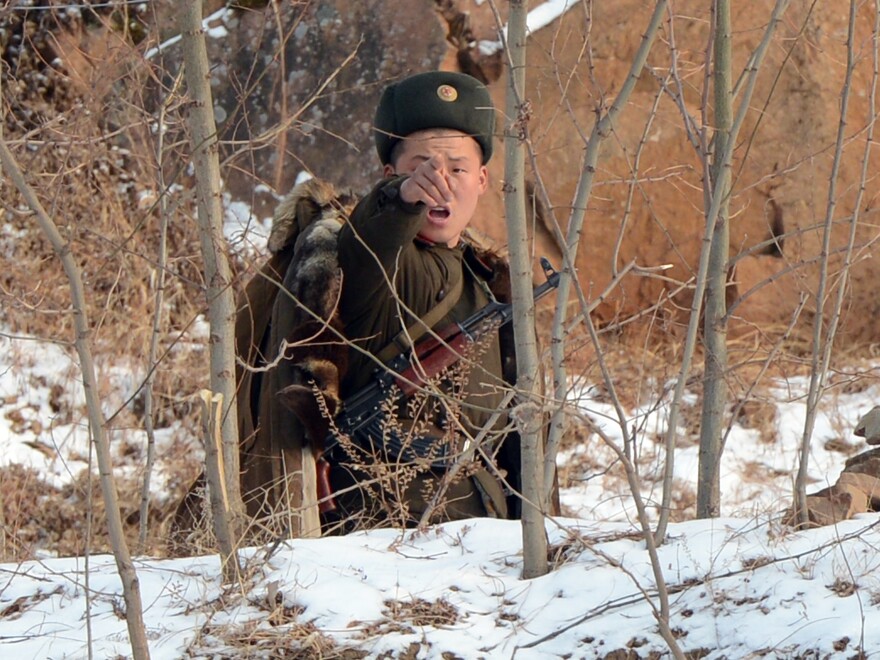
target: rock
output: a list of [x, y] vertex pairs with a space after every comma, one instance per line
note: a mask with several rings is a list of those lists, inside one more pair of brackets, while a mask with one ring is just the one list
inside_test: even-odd
[[[810, 523], [817, 526], [823, 526], [849, 519], [858, 514], [877, 510], [876, 506], [880, 501], [880, 479], [870, 474], [851, 472], [844, 472], [833, 486], [829, 487], [807, 497], [807, 506]], [[794, 525], [794, 517], [790, 512], [788, 522]]]
[[[324, 0], [319, 3], [278, 3], [275, 10], [236, 12], [237, 23], [225, 38], [207, 40], [208, 55], [212, 65], [212, 90], [215, 106], [225, 112], [228, 118], [217, 126], [223, 143], [234, 145], [230, 150], [239, 153], [233, 165], [242, 175], [252, 172], [254, 176], [227, 177], [225, 188], [237, 198], [250, 200], [254, 186], [262, 182], [282, 195], [291, 189], [301, 170], [340, 186], [363, 192], [383, 174], [373, 147], [372, 120], [381, 91], [390, 82], [409, 73], [438, 68], [450, 49], [445, 38], [445, 24], [430, 2], [392, 2], [385, 0]], [[239, 145], [260, 142], [260, 148], [242, 150]]]
[[[871, 449], [847, 460], [843, 471], [834, 485], [807, 496], [807, 504], [810, 526], [831, 525], [861, 513], [880, 511], [880, 449]], [[788, 509], [784, 518], [786, 524], [797, 525], [797, 520], [793, 509]], [[880, 410], [879, 406], [871, 412]]]
[[[853, 507], [853, 499], [852, 494], [845, 491], [839, 491], [834, 486], [807, 497], [807, 506], [810, 523], [817, 526], [823, 526], [836, 523], [849, 518], [858, 507]], [[789, 522], [794, 523], [794, 518]]]
[[880, 478], [880, 449], [870, 449], [850, 458], [845, 462], [844, 472], [854, 472], [871, 474]]
[[876, 406], [859, 420], [854, 432], [856, 436], [863, 437], [869, 445], [880, 444], [880, 406]]
[[[325, 0], [308, 3], [268, 3], [264, 0], [234, 0], [243, 10], [230, 11], [222, 24], [227, 36], [207, 40], [212, 90], [225, 169], [225, 191], [251, 205], [257, 218], [270, 216], [278, 195], [288, 191], [302, 170], [362, 193], [382, 174], [372, 144], [371, 121], [382, 87], [403, 75], [435, 68], [460, 68], [488, 81], [498, 111], [498, 148], [503, 131], [507, 81], [497, 49], [498, 29], [493, 3], [470, 0]], [[769, 48], [754, 93], [767, 110], [750, 118], [742, 129], [751, 136], [737, 174], [742, 183], [731, 198], [731, 243], [737, 265], [734, 286], [740, 297], [729, 311], [731, 336], [755, 332], [773, 341], [774, 328], [786, 327], [798, 309], [803, 278], [816, 277], [822, 238], [811, 228], [831, 162], [812, 157], [836, 138], [840, 86], [846, 72], [846, 16], [829, 4], [792, 3], [773, 43], [789, 45]], [[695, 229], [704, 223], [702, 182], [681, 117], [682, 110], [700, 117], [700, 84], [685, 85], [680, 103], [666, 95], [655, 105], [660, 84], [654, 74], [665, 67], [662, 47], [655, 46], [626, 106], [614, 122], [614, 139], [603, 142], [574, 267], [589, 298], [601, 294], [617, 272], [607, 254], [646, 268], [669, 264], [662, 277], [625, 276], [597, 305], [592, 315], [597, 326], [612, 329], [629, 316], [647, 321], [619, 326], [641, 343], [638, 333], [649, 332], [651, 341], [674, 340], [686, 325], [693, 287], [679, 287], [693, 276], [702, 244]], [[622, 0], [604, 3], [572, 3], [564, 16], [530, 33], [523, 113], [550, 214], [537, 214], [534, 252], [562, 264], [555, 220], [566, 234], [571, 201], [576, 198], [586, 141], [598, 111], [604, 112], [627, 78], [653, 3]], [[69, 105], [85, 102], [101, 127], [130, 125], [118, 96], [136, 53], [97, 28], [53, 30], [44, 47], [17, 48], [22, 53], [3, 95], [12, 99], [9, 124], [26, 121], [25, 132], [58, 114], [62, 87], [73, 85], [78, 96], [65, 92]], [[840, 340], [878, 341], [880, 300], [876, 294], [880, 260], [860, 260], [851, 273], [847, 315], [841, 319]], [[503, 158], [497, 155], [490, 164], [490, 191], [482, 197], [474, 227], [502, 246], [506, 241]], [[700, 59], [711, 23], [708, 4], [689, 0], [675, 18], [677, 47], [683, 57]], [[732, 7], [735, 59], [754, 51], [775, 3], [757, 0]], [[161, 106], [181, 62], [180, 45], [170, 44], [151, 60], [158, 74], [143, 92], [148, 113]], [[150, 40], [175, 35], [173, 2], [151, 15]], [[857, 181], [863, 164], [855, 149], [841, 160], [840, 180]], [[631, 200], [632, 154], [638, 153], [645, 189]], [[863, 84], [872, 77], [870, 58], [858, 61], [853, 78]], [[40, 88], [53, 70], [47, 52], [65, 65], [51, 89]], [[661, 306], [662, 327], [641, 312], [672, 296], [674, 304]], [[851, 96], [853, 115], [868, 116], [867, 95]], [[863, 7], [858, 29], [868, 31], [870, 9]], [[873, 227], [859, 226], [859, 241], [871, 241]], [[793, 25], [803, 25], [810, 39], [794, 39]], [[851, 198], [841, 199], [840, 215], [854, 212]], [[880, 168], [880, 152], [871, 152], [870, 168]], [[50, 32], [34, 22], [33, 37]], [[120, 147], [141, 144], [120, 136]], [[869, 201], [864, 212], [876, 212], [876, 201]], [[794, 274], [789, 260], [804, 261]], [[500, 6], [500, 21], [506, 21], [508, 8]], [[846, 238], [834, 232], [835, 249]], [[133, 152], [133, 161], [149, 157]]]

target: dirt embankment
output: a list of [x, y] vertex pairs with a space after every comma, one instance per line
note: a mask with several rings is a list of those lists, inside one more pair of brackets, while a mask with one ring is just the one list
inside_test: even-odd
[[[833, 220], [828, 269], [831, 298], [840, 282], [853, 213], [859, 211], [841, 331], [848, 341], [880, 342], [878, 279], [880, 267], [870, 254], [879, 234], [872, 178], [879, 157], [871, 153], [858, 209], [872, 73], [870, 8], [862, 7], [857, 19], [845, 130], [837, 177], [831, 181], [847, 62], [847, 14], [831, 1], [795, 0], [776, 27], [756, 78], [755, 90], [736, 142], [730, 233], [732, 332], [783, 329], [806, 295], [802, 324], [814, 315], [826, 218]], [[260, 190], [287, 191], [302, 170], [363, 191], [379, 174], [370, 137], [370, 121], [381, 86], [400, 75], [436, 67], [464, 69], [487, 80], [500, 110], [505, 106], [505, 83], [499, 55], [488, 55], [483, 43], [496, 39], [496, 20], [489, 3], [462, 0], [410, 3], [334, 0], [305, 7], [284, 4], [271, 11], [254, 2], [226, 23], [226, 36], [208, 40], [219, 128], [229, 142], [223, 153], [236, 175], [227, 178], [227, 188], [266, 214], [275, 201]], [[659, 277], [626, 276], [594, 313], [599, 325], [610, 326], [657, 305], [644, 319], [659, 339], [678, 332], [690, 306], [690, 287], [705, 232], [704, 165], [712, 134], [712, 96], [704, 81], [710, 18], [705, 2], [675, 2], [673, 14], [666, 16], [645, 67], [611, 134], [604, 140], [580, 238], [576, 269], [588, 297], [597, 298], [620, 268], [633, 261], [640, 267], [672, 266]], [[566, 233], [586, 145], [599, 107], [606, 111], [625, 80], [653, 8], [635, 0], [610, 3], [576, 4], [563, 17], [536, 31], [528, 42], [529, 135], [540, 182], [550, 203], [547, 215]], [[105, 21], [62, 27], [48, 55], [59, 57], [104, 134], [121, 107], [110, 102], [125, 73], [138, 66]], [[774, 2], [733, 3], [733, 73], [738, 85], [734, 105], [741, 103], [748, 80], [744, 72], [768, 25]], [[180, 53], [172, 45], [150, 60], [158, 75], [142, 77], [144, 109], [153, 113], [170, 83]], [[475, 225], [504, 244], [502, 188], [503, 159], [497, 157], [490, 166], [494, 183]], [[173, 15], [166, 9], [140, 18], [156, 27], [139, 47], [143, 51], [173, 31]], [[560, 259], [555, 239], [539, 224], [537, 253]], [[128, 149], [151, 148], [147, 140]]]
[[[792, 2], [776, 29], [756, 78], [755, 91], [735, 144], [730, 230], [732, 331], [739, 334], [753, 330], [774, 334], [789, 324], [804, 295], [808, 300], [798, 323], [809, 329], [814, 314], [826, 220], [831, 218], [828, 305], [839, 287], [854, 213], [858, 211], [841, 332], [847, 342], [880, 342], [879, 262], [871, 257], [880, 232], [876, 194], [871, 183], [879, 163], [876, 148], [868, 158], [866, 186], [856, 209], [865, 154], [872, 78], [871, 9], [863, 6], [857, 18], [843, 142], [836, 179], [831, 178], [846, 75], [847, 13], [831, 2]], [[703, 187], [704, 157], [692, 142], [695, 136], [706, 144], [712, 138], [712, 97], [704, 82], [710, 16], [705, 2], [676, 2], [674, 16], [666, 18], [633, 93], [602, 149], [582, 232], [577, 264], [579, 279], [590, 297], [604, 290], [614, 271], [632, 260], [644, 267], [672, 264], [664, 279], [627, 276], [595, 314], [599, 324], [612, 324], [662, 301], [695, 273], [705, 228]], [[591, 17], [578, 5], [558, 22], [539, 31], [529, 41], [528, 97], [531, 108], [530, 131], [537, 164], [562, 232], [566, 231], [586, 145], [598, 108], [607, 109], [624, 83], [652, 8], [643, 2], [594, 3]], [[734, 110], [743, 102], [748, 61], [764, 35], [774, 2], [733, 3], [733, 76], [738, 85]], [[687, 288], [650, 318], [654, 329], [675, 332], [691, 302]], [[484, 218], [501, 218], [503, 206], [497, 185]], [[503, 108], [503, 79], [492, 84], [496, 99]], [[503, 176], [502, 163], [492, 164], [496, 182]], [[496, 223], [482, 221], [488, 231], [499, 234]], [[694, 124], [686, 131], [685, 111]], [[544, 251], [554, 252], [543, 237]]]

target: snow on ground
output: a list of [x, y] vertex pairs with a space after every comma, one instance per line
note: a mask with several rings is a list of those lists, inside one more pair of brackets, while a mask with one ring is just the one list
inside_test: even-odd
[[[372, 657], [420, 648], [416, 657], [511, 658], [602, 657], [617, 649], [634, 649], [642, 658], [665, 649], [652, 612], [660, 604], [644, 543], [634, 533], [630, 500], [623, 491], [609, 495], [595, 473], [562, 492], [563, 501], [577, 517], [547, 521], [556, 567], [548, 576], [531, 581], [521, 580], [521, 527], [515, 522], [481, 519], [443, 525], [421, 535], [387, 529], [340, 538], [287, 541], [266, 558], [267, 548], [246, 550], [251, 586], [244, 594], [220, 587], [217, 556], [170, 560], [139, 558], [137, 564], [153, 658], [237, 657], [245, 647], [250, 657], [273, 657], [278, 644], [311, 649], [317, 657], [339, 647], [356, 647]], [[671, 625], [682, 648], [714, 658], [744, 658], [755, 653], [780, 658], [815, 652], [824, 657], [850, 657], [858, 650], [880, 653], [880, 629], [866, 624], [880, 615], [880, 534], [877, 515], [869, 514], [833, 527], [795, 533], [778, 523], [803, 426], [803, 403], [793, 398], [805, 384], [791, 381], [778, 404], [776, 443], [768, 447], [755, 431], [735, 426], [726, 446], [724, 485], [726, 507], [749, 515], [673, 524], [660, 551], [660, 564], [669, 587]], [[23, 658], [79, 658], [87, 654], [89, 617], [94, 658], [129, 654], [119, 581], [112, 557], [89, 558], [62, 558], [0, 565], [0, 646]], [[66, 353], [51, 345], [0, 336], [1, 460], [36, 466], [59, 482], [75, 471], [75, 457], [87, 455], [81, 419], [50, 425], [59, 382], [68, 393], [77, 391], [75, 368]], [[845, 457], [822, 448], [828, 439], [855, 441], [847, 429], [878, 400], [876, 390], [837, 396], [816, 423], [812, 472], [817, 481], [834, 480]], [[755, 493], [742, 477], [743, 462], [759, 462], [787, 474]], [[630, 420], [648, 438], [665, 430], [665, 410], [634, 411]], [[585, 391], [579, 405], [614, 438], [611, 411]], [[677, 456], [678, 480], [693, 482], [696, 458], [688, 447]], [[603, 455], [600, 442], [592, 437], [581, 450]], [[46, 429], [51, 427], [55, 453], [46, 450]], [[114, 381], [123, 390], [127, 379], [117, 375]]]
[[[805, 423], [808, 379], [793, 378], [770, 388], [775, 416], [763, 431], [733, 424], [725, 446], [721, 469], [722, 515], [750, 516], [782, 510], [789, 505]], [[835, 482], [848, 454], [857, 453], [864, 443], [852, 434], [859, 418], [880, 402], [880, 388], [874, 387], [857, 393], [833, 392], [826, 397], [817, 415], [812, 437], [808, 476], [811, 493]], [[635, 511], [626, 485], [622, 480], [615, 484], [604, 478], [607, 467], [615, 462], [615, 455], [596, 435], [585, 444], [563, 454], [557, 463], [564, 465], [588, 454], [596, 469], [582, 474], [580, 486], [562, 492], [562, 502], [573, 515], [590, 519], [611, 520], [634, 519]], [[668, 408], [654, 402], [628, 414], [627, 427], [637, 429], [639, 461], [646, 484], [642, 494], [649, 499], [659, 502], [664, 455], [661, 439], [665, 439]], [[597, 399], [593, 389], [584, 388], [573, 397], [583, 411], [619, 446], [623, 445], [622, 435], [613, 405]], [[699, 448], [696, 437], [688, 439], [689, 431], [681, 427], [674, 462], [674, 475], [680, 489], [695, 492]]]
[[[264, 549], [249, 550], [253, 583], [243, 596], [234, 589], [220, 588], [216, 556], [160, 561], [143, 558], [137, 562], [152, 658], [280, 657], [279, 648], [312, 650], [306, 657], [331, 657], [332, 648], [355, 647], [374, 657], [394, 657], [418, 647], [417, 658], [595, 658], [619, 649], [634, 649], [642, 658], [666, 650], [653, 614], [659, 599], [643, 542], [629, 535], [628, 525], [565, 519], [548, 522], [548, 534], [562, 555], [550, 575], [529, 581], [521, 580], [520, 525], [515, 522], [483, 519], [445, 524], [420, 535], [385, 529], [346, 537], [288, 541], [266, 560]], [[876, 626], [880, 588], [877, 518], [868, 515], [836, 526], [800, 533], [787, 532], [764, 520], [722, 519], [674, 524], [658, 554], [670, 592], [671, 626], [683, 651], [711, 658], [773, 657], [852, 657], [860, 648], [867, 654], [880, 652], [880, 631]], [[83, 559], [61, 559], [0, 566], [0, 645], [19, 658], [81, 658], [88, 654], [86, 611], [91, 615], [91, 649], [97, 659], [129, 655], [120, 586], [113, 559], [92, 556], [87, 587]]]
[[[0, 454], [0, 467], [15, 464], [34, 469], [49, 485], [59, 488], [71, 483], [94, 460], [89, 451], [89, 438], [81, 376], [73, 351], [66, 351], [58, 345], [41, 342], [32, 337], [12, 337], [0, 331], [0, 440], [4, 449]], [[136, 366], [122, 362], [109, 364], [106, 356], [99, 356], [96, 361], [102, 388], [102, 401], [105, 416], [110, 416], [134, 394], [143, 380], [142, 365]], [[117, 474], [136, 475], [142, 467], [129, 461], [118, 461], [130, 448], [146, 447], [146, 433], [141, 428], [120, 428], [112, 431], [111, 440], [117, 462]], [[187, 432], [175, 423], [165, 428], [154, 430], [159, 454]], [[154, 476], [156, 489], [162, 489], [167, 476], [161, 463]], [[194, 333], [206, 330], [199, 324], [194, 324]]]
[[[136, 560], [152, 658], [276, 657], [302, 650], [300, 657], [332, 657], [344, 648], [357, 648], [367, 657], [468, 658], [549, 658], [642, 657], [668, 652], [654, 618], [660, 602], [644, 541], [639, 539], [631, 499], [621, 478], [610, 478], [615, 456], [594, 434], [559, 457], [559, 466], [585, 465], [560, 495], [570, 517], [546, 521], [555, 569], [545, 577], [522, 581], [521, 531], [518, 522], [478, 519], [438, 526], [423, 534], [383, 529], [339, 538], [288, 541], [276, 547], [243, 550], [249, 587], [244, 592], [220, 585], [217, 556], [164, 560], [141, 557]], [[722, 465], [723, 519], [671, 524], [658, 561], [669, 590], [670, 625], [680, 647], [694, 657], [725, 658], [853, 657], [880, 653], [880, 628], [875, 627], [880, 601], [880, 517], [870, 513], [832, 527], [795, 532], [779, 524], [780, 513], [787, 505], [804, 422], [804, 381], [792, 379], [769, 388], [775, 416], [761, 428], [732, 427]], [[130, 656], [120, 582], [111, 556], [51, 558], [0, 566], [0, 648], [13, 658], [72, 658]], [[15, 463], [34, 467], [53, 485], [67, 484], [88, 462], [88, 446], [83, 417], [71, 413], [83, 405], [75, 360], [58, 346], [0, 332], [0, 466]], [[844, 387], [824, 399], [813, 437], [810, 470], [812, 492], [835, 480], [848, 454], [863, 448], [851, 432], [858, 417], [878, 403], [880, 388], [848, 393]], [[656, 503], [668, 409], [652, 401], [628, 413], [627, 426], [635, 429], [646, 498]], [[226, 231], [230, 241], [261, 253], [268, 221], [254, 219], [247, 208], [228, 204]], [[128, 399], [142, 378], [135, 366], [99, 364], [111, 408]], [[621, 441], [614, 410], [587, 385], [572, 399], [612, 440]], [[695, 489], [697, 447], [683, 428], [674, 470], [680, 491]], [[143, 444], [140, 429], [125, 429], [127, 443]], [[182, 429], [159, 430], [160, 459], [162, 445]], [[194, 324], [191, 340], [206, 332], [203, 324]], [[161, 461], [155, 487], [162, 488]]]

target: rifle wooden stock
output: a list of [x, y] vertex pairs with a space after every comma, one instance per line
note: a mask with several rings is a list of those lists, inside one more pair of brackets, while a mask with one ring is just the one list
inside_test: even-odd
[[477, 328], [469, 332], [458, 324], [451, 324], [438, 333], [439, 340], [433, 336], [417, 344], [415, 348], [416, 355], [411, 366], [405, 369], [395, 377], [396, 385], [404, 396], [408, 396], [427, 384], [431, 379], [455, 364], [462, 358], [469, 347], [498, 327], [499, 322], [488, 319]]
[[323, 456], [319, 456], [316, 461], [317, 489], [317, 494], [319, 505], [319, 513], [325, 514], [336, 510], [336, 504], [333, 498], [333, 492], [330, 480], [330, 473], [331, 465]]

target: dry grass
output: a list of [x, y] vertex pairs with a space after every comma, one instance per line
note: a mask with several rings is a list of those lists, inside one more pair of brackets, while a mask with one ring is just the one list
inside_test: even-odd
[[[152, 372], [156, 406], [153, 423], [160, 429], [178, 424], [195, 439], [197, 426], [192, 396], [208, 380], [203, 338], [192, 331], [205, 309], [194, 207], [182, 163], [188, 160], [180, 150], [186, 137], [178, 106], [171, 104], [166, 120], [168, 149], [157, 158], [153, 111], [167, 90], [147, 73], [133, 74], [122, 41], [117, 51], [79, 71], [73, 56], [60, 66], [49, 59], [57, 45], [47, 38], [60, 16], [46, 11], [9, 18], [10, 34], [25, 35], [32, 47], [12, 51], [13, 38], [4, 43], [3, 98], [4, 137], [50, 216], [55, 220], [81, 267], [88, 292], [91, 341], [102, 365], [114, 366], [121, 357], [141, 379]], [[614, 390], [604, 384], [594, 348], [583, 330], [577, 327], [568, 339], [568, 373], [578, 384], [597, 386], [600, 399], [609, 402], [615, 394], [627, 410], [667, 393], [681, 363], [682, 309], [671, 304], [637, 322], [623, 325], [624, 319], [602, 320], [601, 349]], [[2, 178], [0, 198], [5, 217], [0, 252], [14, 266], [0, 270], [0, 321], [9, 332], [55, 342], [70, 342], [72, 326], [67, 278], [17, 192]], [[79, 474], [69, 488], [51, 488], [35, 471], [9, 466], [2, 470], [0, 561], [32, 558], [38, 549], [67, 554], [81, 553], [89, 533], [85, 510], [90, 506], [98, 522], [103, 503], [92, 482]], [[804, 322], [789, 333], [787, 327], [740, 327], [730, 341], [731, 399], [743, 404], [736, 418], [771, 443], [774, 439], [774, 405], [766, 390], [770, 380], [808, 373], [812, 328]], [[155, 495], [146, 552], [163, 553], [165, 529], [174, 504], [200, 470], [198, 455], [183, 441], [175, 443], [162, 458], [168, 475], [166, 492]], [[856, 392], [880, 382], [878, 369], [861, 365], [880, 356], [880, 345], [871, 337], [836, 346], [832, 390]], [[166, 184], [179, 186], [166, 213], [168, 252], [164, 301], [161, 307], [159, 353], [155, 364], [146, 364], [153, 331], [162, 212], [157, 161], [163, 164]], [[109, 420], [111, 432], [144, 427], [143, 391], [135, 383], [130, 400], [116, 403]], [[139, 475], [120, 480], [120, 494], [130, 542], [135, 539], [138, 523]], [[683, 410], [684, 442], [691, 442], [699, 425], [701, 355], [697, 354], [688, 388], [698, 399]], [[611, 478], [623, 479], [618, 466], [603, 465], [588, 451], [560, 471], [563, 488], [585, 471], [611, 470]], [[15, 402], [6, 401], [2, 413], [21, 432], [49, 434]], [[588, 446], [590, 429], [576, 421], [563, 442], [563, 449]], [[58, 424], [79, 414], [66, 404], [63, 388], [57, 385], [52, 398]], [[103, 524], [96, 522], [91, 532], [93, 549], [107, 548]], [[86, 37], [74, 18], [67, 17], [67, 44]], [[676, 495], [676, 508], [683, 517], [692, 505], [692, 493], [681, 491]], [[143, 462], [143, 447], [131, 446], [119, 456], [134, 465]], [[545, 305], [537, 316], [545, 346], [552, 316]], [[387, 475], [376, 473], [377, 493], [394, 487]], [[245, 257], [233, 255], [239, 276], [252, 266]], [[106, 377], [100, 385], [106, 394], [119, 388]], [[396, 510], [384, 514], [403, 521], [407, 512]], [[106, 20], [109, 12], [87, 19]], [[51, 452], [50, 442], [38, 443]]]
[[[15, 465], [0, 468], [0, 483], [2, 483], [3, 535], [0, 539], [0, 562], [16, 562], [34, 558], [39, 551], [56, 553], [61, 556], [83, 555], [88, 547], [91, 552], [110, 552], [111, 548], [104, 520], [104, 506], [97, 478], [89, 483], [87, 474], [82, 473], [70, 484], [62, 488], [53, 487], [45, 482], [35, 470]], [[126, 527], [132, 542], [136, 539], [138, 519], [131, 514], [137, 511], [140, 484], [121, 477], [117, 482]], [[91, 519], [85, 514], [91, 510]], [[157, 511], [155, 523], [161, 514]]]
[[377, 632], [384, 634], [391, 632], [412, 632], [411, 625], [417, 628], [429, 626], [437, 628], [454, 625], [459, 619], [459, 614], [457, 608], [442, 598], [432, 602], [421, 598], [417, 598], [409, 600], [385, 600], [383, 614], [388, 620], [380, 624]]
[[[197, 429], [191, 397], [208, 380], [203, 342], [192, 328], [205, 309], [197, 233], [190, 196], [177, 193], [168, 212], [168, 258], [156, 363], [148, 364], [148, 350], [153, 334], [161, 212], [158, 203], [158, 176], [147, 96], [156, 91], [155, 80], [132, 80], [125, 49], [109, 54], [100, 71], [101, 85], [84, 88], [83, 71], [72, 71], [75, 59], [59, 64], [45, 58], [58, 48], [50, 33], [61, 22], [74, 33], [84, 25], [65, 13], [35, 12], [7, 16], [3, 74], [4, 136], [44, 208], [67, 240], [81, 270], [87, 293], [92, 346], [99, 366], [99, 386], [107, 402], [108, 428], [114, 440], [127, 429], [143, 429], [143, 383], [126, 383], [132, 399], [117, 402], [119, 383], [112, 381], [114, 368], [127, 369], [136, 378], [154, 374], [154, 426]], [[0, 199], [5, 213], [0, 252], [13, 267], [0, 270], [0, 305], [4, 329], [15, 335], [28, 335], [44, 342], [70, 343], [74, 337], [67, 275], [7, 178], [0, 180]], [[93, 550], [107, 550], [101, 512], [103, 501], [85, 475], [75, 475], [71, 487], [54, 490], [32, 471], [11, 467], [3, 469], [2, 503], [4, 530], [0, 561], [27, 559], [38, 549], [73, 555], [84, 551], [87, 535], [84, 512], [90, 505], [94, 513]], [[147, 551], [161, 551], [163, 526], [169, 507], [166, 497], [180, 496], [197, 470], [198, 457], [188, 448], [171, 446], [164, 457], [170, 493], [155, 496]], [[38, 443], [52, 452], [51, 428], [34, 428], [41, 421], [21, 412], [28, 402], [4, 401], [3, 414], [14, 427], [47, 439]], [[119, 480], [120, 499], [131, 542], [137, 537], [140, 477]], [[66, 392], [60, 391], [52, 399], [58, 401], [54, 424], [81, 418], [81, 412], [65, 407]], [[167, 183], [181, 184], [179, 165], [183, 155], [167, 152]], [[179, 115], [168, 115], [168, 143], [180, 146], [183, 135]], [[119, 452], [121, 461], [142, 465], [144, 448], [131, 446]], [[81, 19], [101, 22], [110, 12], [98, 12]], [[29, 47], [12, 50], [18, 39], [28, 40]], [[81, 388], [74, 379], [68, 387]]]
[[[45, 39], [51, 24], [26, 27], [33, 44], [16, 59], [4, 51], [3, 84], [4, 135], [44, 206], [60, 228], [81, 268], [88, 292], [91, 341], [102, 365], [116, 366], [121, 357], [140, 378], [152, 371], [155, 402], [154, 425], [161, 430], [180, 423], [182, 436], [197, 437], [196, 407], [191, 398], [208, 380], [203, 338], [192, 331], [206, 308], [192, 197], [177, 192], [168, 213], [168, 256], [157, 363], [146, 363], [153, 331], [162, 213], [151, 115], [141, 109], [156, 104], [160, 88], [156, 80], [128, 78], [124, 56], [100, 73], [102, 83], [84, 95], [82, 78], [39, 58], [54, 47]], [[96, 480], [82, 472], [63, 488], [52, 487], [36, 470], [13, 465], [0, 468], [0, 562], [18, 562], [49, 552], [64, 556], [110, 551], [103, 515], [104, 503]], [[0, 202], [5, 213], [0, 252], [10, 267], [0, 270], [0, 321], [8, 332], [54, 342], [70, 342], [72, 330], [68, 281], [44, 236], [39, 233], [22, 200], [6, 179], [0, 179]], [[598, 386], [597, 397], [607, 403], [615, 396], [628, 411], [667, 393], [682, 360], [682, 310], [671, 307], [626, 327], [606, 321], [600, 333], [602, 355], [612, 379], [613, 392], [604, 384], [594, 347], [580, 328], [569, 337], [568, 373], [578, 384]], [[812, 328], [804, 323], [788, 334], [786, 327], [741, 328], [729, 343], [731, 399], [741, 404], [736, 421], [759, 432], [768, 445], [776, 441], [774, 396], [766, 392], [771, 381], [809, 374]], [[363, 658], [368, 652], [340, 647], [309, 620], [307, 612], [282, 600], [259, 604], [266, 617], [241, 626], [204, 626], [192, 648], [212, 649], [218, 656], [292, 658]], [[161, 457], [168, 487], [153, 496], [145, 554], [164, 555], [167, 526], [177, 501], [202, 467], [191, 443], [177, 441]], [[450, 601], [415, 599], [385, 601], [384, 620], [363, 625], [362, 637], [456, 625], [461, 615]], [[860, 392], [880, 382], [880, 371], [866, 362], [880, 357], [873, 318], [855, 319], [867, 339], [836, 346], [831, 391]], [[409, 512], [399, 504], [401, 487], [413, 481], [417, 471], [394, 472], [382, 461], [370, 460], [373, 489], [381, 520], [408, 521]], [[603, 464], [595, 452], [584, 451], [560, 470], [560, 486], [566, 488], [583, 474], [607, 472], [603, 479], [626, 484], [620, 464]], [[137, 470], [116, 480], [130, 547], [137, 548], [141, 473]], [[109, 420], [110, 431], [144, 428], [144, 392], [134, 386], [131, 400], [116, 403]], [[697, 354], [688, 388], [697, 398], [682, 410], [683, 443], [692, 443], [699, 429], [701, 355]], [[17, 432], [49, 437], [52, 429], [25, 413], [26, 401], [3, 401], [2, 413]], [[64, 387], [56, 384], [51, 397], [55, 424], [68, 423], [82, 414], [69, 406]], [[573, 419], [561, 449], [589, 447], [592, 433], [587, 421]], [[189, 187], [179, 166], [187, 157], [171, 149], [161, 156], [168, 183]], [[694, 492], [679, 485], [673, 496], [673, 520], [690, 518], [694, 509]], [[550, 549], [553, 564], [563, 563], [583, 550], [583, 540], [574, 537]], [[144, 448], [122, 439], [116, 456], [130, 465], [142, 465]], [[182, 145], [186, 134], [174, 110], [168, 118], [167, 144]], [[204, 519], [192, 541], [197, 551], [214, 551], [213, 536]], [[0, 609], [0, 617], [19, 617], [36, 603], [21, 598]], [[844, 598], [858, 586], [840, 579], [827, 589]], [[606, 658], [638, 657], [638, 638], [628, 648], [610, 652]], [[544, 308], [537, 319], [546, 347], [551, 317]], [[100, 384], [109, 401], [117, 385], [105, 377]], [[242, 274], [253, 265], [234, 254], [236, 272]], [[417, 657], [422, 649], [416, 643], [397, 657]], [[377, 519], [349, 520], [349, 526], [370, 527]], [[758, 480], [767, 469], [756, 463], [748, 467]], [[31, 17], [51, 20], [50, 12], [30, 12]], [[849, 454], [853, 447], [842, 443], [834, 449]], [[517, 614], [500, 612], [500, 619], [515, 620]], [[39, 444], [47, 452], [55, 451], [48, 440]]]
[[223, 625], [217, 626], [205, 625], [190, 648], [224, 657], [268, 657], [290, 660], [323, 659], [353, 659], [366, 657], [364, 652], [339, 649], [333, 640], [319, 631], [313, 624], [291, 621], [277, 624], [277, 617], [270, 616], [267, 621], [253, 621], [237, 626]]

